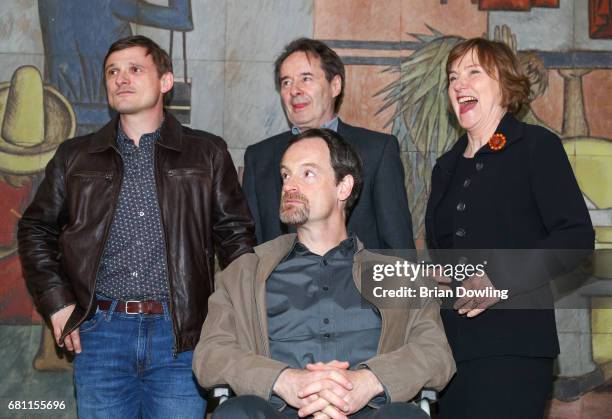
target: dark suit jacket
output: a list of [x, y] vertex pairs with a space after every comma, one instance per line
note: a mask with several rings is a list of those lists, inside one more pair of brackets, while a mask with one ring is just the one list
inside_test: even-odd
[[[404, 182], [404, 173], [397, 139], [393, 136], [348, 125], [339, 120], [338, 125], [338, 133], [352, 145], [362, 158], [364, 169], [364, 185], [359, 199], [348, 220], [348, 229], [356, 234], [368, 249], [414, 249], [411, 217]], [[252, 214], [256, 224], [256, 232], [258, 243], [266, 242], [288, 232], [288, 227], [279, 221], [279, 209], [281, 193], [280, 162], [292, 134], [290, 130], [248, 147], [245, 154], [245, 162], [243, 188]]]
[[[457, 361], [491, 355], [520, 355], [554, 357], [559, 351], [549, 282], [554, 275], [573, 269], [593, 250], [594, 233], [587, 209], [560, 139], [554, 134], [544, 128], [519, 122], [510, 114], [506, 114], [496, 131], [505, 134], [508, 143], [501, 150], [495, 151], [485, 144], [473, 158], [476, 170], [466, 191], [466, 206], [461, 217], [454, 217], [455, 229], [463, 228], [463, 234], [454, 236], [454, 249], [585, 249], [577, 252], [543, 251], [518, 252], [510, 256], [500, 255], [500, 251], [490, 251], [494, 256], [487, 266], [486, 272], [497, 289], [509, 289], [514, 301], [525, 301], [528, 308], [534, 301], [550, 308], [537, 310], [503, 310], [490, 308], [478, 317], [471, 319], [458, 316], [454, 310], [443, 310], [446, 331]], [[430, 249], [438, 249], [440, 235], [436, 233], [436, 210], [447, 192], [457, 163], [467, 144], [467, 135], [463, 135], [453, 148], [438, 159], [432, 174], [432, 187], [426, 214], [426, 238]], [[535, 259], [544, 255], [547, 259]]]

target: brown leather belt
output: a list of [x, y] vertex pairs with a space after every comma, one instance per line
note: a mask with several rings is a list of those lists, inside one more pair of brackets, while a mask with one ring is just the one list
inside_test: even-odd
[[[164, 314], [164, 308], [162, 303], [155, 301], [119, 301], [116, 306], [114, 311], [129, 314]], [[97, 303], [98, 307], [102, 310], [109, 310], [113, 301], [103, 300], [98, 300]]]

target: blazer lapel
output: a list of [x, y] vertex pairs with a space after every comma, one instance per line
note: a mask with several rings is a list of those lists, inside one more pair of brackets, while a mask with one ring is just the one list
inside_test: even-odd
[[432, 174], [430, 195], [426, 211], [426, 227], [428, 239], [430, 243], [434, 248], [438, 248], [435, 231], [434, 215], [437, 207], [445, 195], [456, 168], [457, 160], [466, 147], [467, 143], [467, 134], [464, 134], [447, 153], [438, 158]]

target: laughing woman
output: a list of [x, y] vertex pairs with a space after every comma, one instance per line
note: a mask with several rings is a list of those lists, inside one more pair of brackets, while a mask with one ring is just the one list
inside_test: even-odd
[[[467, 131], [450, 150], [438, 159], [432, 174], [432, 187], [426, 215], [427, 241], [430, 249], [585, 249], [580, 256], [561, 261], [562, 271], [575, 267], [594, 245], [594, 233], [586, 206], [559, 138], [544, 128], [519, 122], [513, 115], [528, 98], [529, 81], [521, 72], [518, 60], [509, 47], [502, 43], [476, 38], [459, 43], [449, 54], [447, 65], [449, 101], [460, 125]], [[455, 301], [454, 309], [443, 311], [442, 315], [447, 335], [457, 362], [457, 374], [442, 393], [439, 406], [441, 418], [542, 418], [552, 387], [553, 360], [560, 352], [551, 302], [545, 309], [504, 309], [498, 298], [462, 298]], [[540, 301], [552, 302], [549, 285], [550, 276], [544, 275], [528, 281], [517, 276], [513, 263], [500, 270], [487, 269], [487, 274], [481, 277], [474, 276], [462, 282], [462, 286], [473, 289], [509, 289], [510, 300], [527, 296]]]

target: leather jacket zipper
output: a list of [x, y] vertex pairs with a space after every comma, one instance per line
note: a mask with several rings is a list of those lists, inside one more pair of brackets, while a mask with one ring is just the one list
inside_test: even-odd
[[168, 305], [170, 312], [170, 316], [173, 327], [173, 341], [172, 356], [175, 360], [177, 358], [178, 344], [178, 340], [177, 336], [178, 332], [178, 328], [175, 316], [175, 312], [173, 304], [173, 293], [172, 284], [170, 278], [171, 273], [170, 272], [169, 257], [168, 259], [169, 252], [166, 234], [166, 229], [162, 212], [162, 209], [159, 200], [160, 184], [159, 158], [159, 142], [155, 142], [154, 172], [156, 187], [156, 200], [158, 208], [160, 220], [162, 236], [164, 243], [165, 253], [166, 279], [168, 283], [169, 298]]

